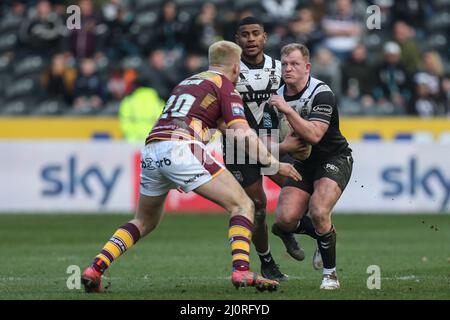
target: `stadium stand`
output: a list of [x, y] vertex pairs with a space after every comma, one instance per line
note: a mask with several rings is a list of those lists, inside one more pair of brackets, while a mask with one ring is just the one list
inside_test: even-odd
[[[307, 44], [312, 51], [313, 72], [327, 82], [338, 95], [342, 114], [350, 116], [393, 116], [416, 115], [422, 117], [450, 116], [450, 0], [410, 1], [375, 0], [341, 0], [335, 1], [313, 0], [265, 1], [243, 0], [135, 0], [66, 1], [62, 0], [4, 0], [0, 4], [0, 115], [17, 116], [25, 115], [36, 116], [117, 116], [119, 102], [133, 90], [133, 82], [140, 74], [148, 77], [148, 86], [155, 88], [167, 100], [172, 86], [181, 79], [204, 66], [208, 46], [219, 38], [233, 41], [236, 22], [245, 15], [256, 15], [263, 20], [269, 35], [266, 52], [277, 56], [281, 46], [288, 42], [300, 41]], [[69, 30], [65, 23], [70, 15], [66, 13], [66, 6], [77, 4], [81, 10], [81, 30]], [[366, 10], [369, 5], [378, 5], [381, 11], [381, 29], [370, 30], [365, 24], [368, 17]], [[335, 33], [336, 28], [347, 34], [343, 37]]]

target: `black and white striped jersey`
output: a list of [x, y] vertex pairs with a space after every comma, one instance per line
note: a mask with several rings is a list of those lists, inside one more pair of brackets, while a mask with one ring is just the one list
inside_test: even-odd
[[240, 66], [241, 70], [238, 82], [236, 86], [237, 91], [240, 93], [244, 103], [245, 114], [250, 127], [256, 130], [261, 129], [270, 129], [278, 127], [277, 117], [273, 107], [269, 107], [265, 102], [274, 94], [275, 94], [281, 83], [281, 62], [272, 58], [268, 55], [264, 55], [264, 59], [262, 63], [258, 65], [251, 65], [241, 60]]
[[[310, 121], [320, 121], [328, 124], [329, 126], [327, 131], [319, 143], [313, 146], [311, 156], [304, 162], [317, 161], [321, 161], [344, 152], [348, 147], [348, 143], [346, 139], [339, 130], [339, 115], [335, 96], [330, 87], [318, 79], [310, 77], [304, 89], [294, 96], [289, 96], [285, 94], [285, 84], [277, 90], [277, 95], [283, 95], [287, 103], [303, 118]], [[284, 115], [280, 115], [282, 118]]]

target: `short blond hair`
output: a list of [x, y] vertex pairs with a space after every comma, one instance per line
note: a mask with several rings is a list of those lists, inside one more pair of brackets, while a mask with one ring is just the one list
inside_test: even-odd
[[214, 43], [209, 47], [208, 56], [210, 66], [223, 67], [228, 67], [234, 63], [239, 62], [242, 50], [238, 45], [232, 42], [222, 40], [224, 41], [219, 41]]
[[296, 50], [299, 50], [307, 62], [309, 62], [310, 58], [310, 54], [309, 50], [305, 45], [298, 43], [291, 43], [286, 45], [281, 48], [281, 56], [290, 54], [292, 52]]

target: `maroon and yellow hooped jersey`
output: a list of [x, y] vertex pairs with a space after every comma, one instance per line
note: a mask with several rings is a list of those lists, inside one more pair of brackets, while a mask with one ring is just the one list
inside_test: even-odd
[[173, 90], [159, 119], [153, 128], [146, 140], [146, 144], [154, 140], [177, 140], [182, 139], [202, 141], [204, 143], [208, 142], [211, 137], [211, 133], [209, 129], [215, 129], [220, 121], [224, 121], [227, 127], [236, 122], [241, 121], [246, 122], [242, 99], [230, 80], [220, 73], [213, 71], [207, 71], [195, 75], [180, 82]]

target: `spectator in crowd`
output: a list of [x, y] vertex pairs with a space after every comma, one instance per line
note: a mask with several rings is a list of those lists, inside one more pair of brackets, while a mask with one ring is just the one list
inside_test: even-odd
[[98, 109], [103, 106], [103, 91], [102, 84], [100, 78], [96, 73], [96, 68], [95, 61], [90, 58], [86, 58], [81, 61], [80, 72], [75, 82], [74, 91], [74, 107], [80, 109], [91, 108]]
[[323, 39], [323, 35], [321, 30], [318, 24], [314, 20], [313, 14], [310, 8], [304, 8], [299, 10], [297, 15], [289, 25], [290, 36], [292, 37], [292, 42], [302, 43], [306, 45], [313, 53], [317, 44]]
[[372, 97], [373, 90], [376, 84], [373, 74], [373, 69], [367, 58], [367, 50], [363, 43], [359, 43], [352, 51], [351, 57], [347, 63], [341, 67], [342, 81], [343, 88], [342, 86], [343, 95], [356, 102], [360, 103], [363, 107], [367, 108], [373, 105], [374, 101]]
[[407, 72], [406, 69], [400, 61], [401, 53], [401, 48], [396, 42], [387, 42], [384, 46], [384, 59], [380, 65], [376, 68], [377, 85], [374, 94], [376, 101], [380, 104], [379, 108], [381, 113], [405, 114], [410, 108], [411, 95], [412, 93], [410, 81], [410, 76]]
[[107, 92], [109, 97], [116, 101], [119, 101], [123, 99], [126, 93], [127, 88], [127, 84], [125, 78], [124, 70], [122, 68], [118, 67], [113, 67], [112, 71], [107, 84]]
[[336, 8], [335, 12], [325, 17], [322, 21], [322, 27], [326, 37], [323, 44], [329, 49], [340, 59], [344, 61], [348, 58], [351, 52], [358, 42], [362, 32], [362, 23], [353, 13], [351, 0], [336, 0]]
[[37, 4], [35, 14], [29, 18], [24, 20], [23, 24], [21, 25], [20, 36], [21, 41], [25, 44], [26, 48], [30, 50], [29, 52], [33, 54], [38, 54], [44, 56], [50, 56], [61, 50], [60, 44], [64, 28], [61, 18], [54, 12], [52, 12], [52, 4], [47, 0], [40, 0]]
[[280, 20], [286, 20], [292, 18], [293, 14], [295, 11], [298, 4], [298, 0], [262, 0], [261, 4], [267, 13], [274, 21]]
[[163, 3], [160, 15], [156, 24], [156, 33], [154, 43], [156, 43], [163, 49], [166, 56], [166, 60], [169, 65], [171, 65], [177, 60], [182, 57], [185, 48], [185, 44], [188, 40], [187, 35], [188, 25], [187, 21], [182, 21], [178, 12], [177, 4], [173, 0], [169, 0]]
[[325, 0], [310, 0], [308, 5], [307, 8], [311, 10], [313, 17], [313, 18], [316, 23], [320, 23], [326, 14], [327, 12], [327, 6], [325, 2]]
[[135, 89], [131, 94], [124, 98], [120, 105], [119, 112], [119, 119], [122, 132], [126, 140], [131, 143], [143, 143], [151, 130], [158, 119], [165, 104], [158, 94], [157, 90], [148, 86], [149, 80], [142, 77], [138, 77], [135, 82]]
[[22, 1], [18, 0], [11, 1], [10, 6], [4, 5], [4, 11], [2, 14], [0, 21], [0, 30], [18, 30], [20, 26], [26, 18], [26, 7]]
[[407, 24], [412, 26], [416, 28], [424, 28], [424, 22], [426, 21], [425, 17], [429, 4], [429, 3], [433, 1], [407, 0], [409, 1], [393, 1], [392, 13], [394, 17], [399, 20], [405, 21]]
[[189, 34], [191, 40], [186, 43], [187, 51], [196, 51], [204, 53], [202, 54], [207, 54], [210, 45], [215, 42], [223, 39], [222, 34], [221, 28], [218, 22], [217, 11], [215, 4], [210, 2], [205, 2], [202, 7], [200, 12], [197, 16], [196, 15], [191, 23]]
[[204, 71], [208, 67], [206, 59], [200, 54], [196, 52], [188, 52], [185, 59], [181, 60], [181, 65], [177, 67], [177, 72], [176, 72], [179, 76], [176, 82], [180, 82], [189, 76]]
[[420, 51], [417, 44], [414, 40], [414, 29], [407, 24], [403, 21], [398, 21], [394, 23], [394, 39], [399, 45], [401, 49], [401, 56], [400, 60], [404, 65], [408, 73], [412, 74], [417, 71], [418, 66], [420, 61]]
[[284, 24], [276, 24], [270, 33], [268, 33], [265, 47], [265, 51], [267, 55], [275, 57], [279, 57], [280, 48], [286, 44], [294, 42], [292, 35], [290, 35], [289, 30]]
[[98, 24], [98, 19], [95, 15], [93, 4], [91, 0], [80, 0], [78, 4], [81, 12], [81, 28], [70, 30], [67, 40], [67, 45], [68, 49], [76, 59], [88, 58], [92, 58], [97, 52], [102, 51], [102, 36], [106, 30], [106, 26], [102, 26], [102, 29]]
[[140, 71], [140, 75], [147, 79], [153, 80], [152, 87], [158, 92], [160, 96], [163, 100], [167, 100], [169, 98], [171, 90], [176, 82], [177, 78], [176, 72], [170, 67], [168, 65], [166, 58], [165, 51], [161, 48], [154, 48], [150, 53], [148, 58], [148, 62]]
[[320, 79], [331, 87], [338, 100], [341, 96], [341, 90], [342, 86], [341, 81], [341, 69], [339, 60], [337, 59], [329, 49], [322, 47], [316, 51], [316, 54], [312, 57], [311, 65], [315, 66], [311, 70], [311, 75], [316, 78]]
[[440, 90], [444, 88], [441, 84], [444, 77], [445, 70], [441, 59], [439, 55], [436, 51], [425, 51], [422, 58], [421, 66], [421, 70], [415, 74], [414, 78], [415, 86], [415, 96], [414, 107], [417, 114], [424, 117], [428, 117], [440, 115], [445, 115], [447, 110], [445, 103], [445, 93]]
[[108, 29], [105, 42], [106, 53], [110, 60], [116, 61], [121, 59], [126, 56], [136, 56], [140, 54], [139, 49], [132, 39], [131, 27], [134, 20], [134, 14], [128, 7], [122, 4], [120, 0], [110, 0], [110, 2], [103, 7], [102, 15]]
[[62, 54], [56, 54], [53, 58], [49, 69], [45, 71], [42, 77], [42, 82], [46, 92], [49, 98], [55, 98], [59, 100], [63, 101], [68, 105], [72, 103], [72, 92], [77, 74], [75, 69], [67, 65], [65, 56]]

